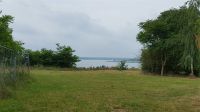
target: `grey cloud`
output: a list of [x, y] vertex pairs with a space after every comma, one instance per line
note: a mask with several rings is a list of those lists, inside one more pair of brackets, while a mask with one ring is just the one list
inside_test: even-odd
[[25, 47], [36, 50], [37, 49], [46, 48], [51, 49], [55, 48], [55, 44], [59, 42], [60, 43], [72, 46], [76, 50], [76, 54], [80, 56], [100, 56], [123, 57], [131, 57], [138, 56], [140, 52], [141, 46], [136, 40], [136, 36], [139, 31], [138, 23], [147, 19], [155, 18], [160, 12], [173, 7], [177, 7], [183, 4], [187, 0], [182, 1], [178, 0], [155, 0], [151, 1], [143, 0], [79, 0], [13, 0], [4, 0], [0, 5], [2, 8], [4, 13], [13, 15], [15, 17], [15, 21], [12, 26], [14, 30], [14, 35], [15, 39], [20, 40], [26, 43]]

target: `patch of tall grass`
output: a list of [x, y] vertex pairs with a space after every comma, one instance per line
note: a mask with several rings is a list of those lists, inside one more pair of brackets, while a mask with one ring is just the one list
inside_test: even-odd
[[10, 96], [15, 89], [20, 85], [24, 85], [28, 80], [29, 78], [29, 59], [28, 54], [27, 54], [24, 52], [16, 52], [12, 50], [5, 47], [1, 47], [0, 45], [0, 99], [6, 98]]
[[29, 72], [25, 71], [27, 70], [24, 70], [28, 68], [24, 68], [20, 67], [20, 70], [13, 71], [5, 70], [8, 72], [1, 72], [0, 75], [0, 99], [4, 99], [10, 97], [14, 91], [17, 87], [22, 86], [29, 82], [30, 79]]

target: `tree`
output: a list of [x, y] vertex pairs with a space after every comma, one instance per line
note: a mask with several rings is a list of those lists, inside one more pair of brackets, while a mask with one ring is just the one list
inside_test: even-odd
[[187, 2], [184, 6], [178, 9], [171, 9], [167, 11], [162, 12], [159, 17], [153, 20], [148, 20], [139, 24], [141, 30], [136, 39], [141, 42], [144, 46], [142, 53], [141, 61], [142, 61], [143, 70], [148, 70], [146, 71], [159, 73], [162, 75], [166, 72], [170, 72], [172, 71], [176, 73], [181, 71], [190, 72], [190, 75], [194, 75], [194, 72], [198, 72], [200, 62], [199, 53], [198, 43], [199, 38], [200, 18], [200, 13], [198, 8], [199, 4], [199, 0], [192, 0]]
[[[10, 23], [14, 22], [13, 21], [13, 17], [9, 15], [4, 15], [0, 16], [0, 45], [3, 46], [7, 47], [16, 51], [20, 51], [23, 50], [23, 46], [22, 48], [23, 43], [19, 41], [14, 41], [14, 40], [12, 36], [12, 28], [9, 27]], [[1, 15], [1, 11], [0, 13]]]
[[182, 57], [182, 61], [184, 66], [185, 67], [189, 69], [190, 69], [190, 76], [194, 76], [194, 67], [195, 62], [199, 62], [200, 55], [199, 54], [199, 49], [197, 43], [197, 41], [199, 37], [200, 17], [200, 13], [199, 9], [200, 5], [200, 1], [198, 0], [190, 0], [192, 1], [188, 1], [184, 7], [186, 9], [187, 9], [185, 13], [183, 14], [182, 15], [182, 19], [186, 22], [182, 23], [184, 24], [184, 26], [181, 30], [180, 34], [183, 38], [183, 42], [185, 47], [184, 48], [184, 53]]
[[[161, 14], [161, 17], [156, 20], [149, 20], [143, 23], [140, 23], [140, 28], [144, 29], [138, 35], [137, 39], [142, 43], [143, 43], [148, 50], [151, 51], [151, 56], [154, 56], [150, 59], [155, 61], [155, 63], [151, 65], [153, 66], [157, 66], [155, 72], [160, 71], [161, 76], [162, 75], [164, 74], [164, 70], [168, 59], [171, 54], [170, 50], [172, 46], [168, 44], [165, 40], [171, 37], [170, 31], [170, 27], [167, 23], [164, 17], [164, 20]], [[158, 64], [156, 60], [161, 60], [158, 62]], [[150, 68], [152, 68], [151, 66]], [[154, 58], [156, 59], [153, 59]], [[160, 69], [157, 69], [158, 68]]]
[[79, 60], [79, 57], [73, 54], [73, 53], [76, 51], [71, 48], [72, 47], [67, 46], [69, 47], [64, 46], [60, 46], [60, 44], [56, 44], [57, 46], [57, 51], [55, 57], [57, 66], [71, 68], [76, 66], [76, 62], [80, 61]]
[[27, 51], [29, 55], [30, 64], [31, 66], [38, 65], [42, 65], [41, 56], [41, 55], [40, 51], [36, 51], [28, 50]]
[[48, 50], [44, 48], [42, 50], [41, 48], [40, 55], [42, 65], [47, 66], [54, 66], [55, 64], [54, 60], [55, 61], [54, 59], [55, 55], [53, 50]]
[[123, 70], [127, 70], [128, 69], [128, 65], [126, 65], [126, 61], [120, 61], [117, 67], [120, 71]]

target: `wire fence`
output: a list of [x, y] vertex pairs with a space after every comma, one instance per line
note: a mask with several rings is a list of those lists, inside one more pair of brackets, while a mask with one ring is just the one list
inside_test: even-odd
[[6, 91], [8, 87], [14, 87], [16, 86], [18, 82], [22, 82], [26, 80], [26, 79], [29, 75], [30, 70], [29, 69], [29, 55], [24, 51], [21, 52], [15, 51], [6, 47], [2, 46], [0, 46], [0, 98], [6, 96]]

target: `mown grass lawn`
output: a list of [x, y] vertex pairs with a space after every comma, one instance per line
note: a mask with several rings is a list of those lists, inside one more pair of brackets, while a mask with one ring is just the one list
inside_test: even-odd
[[0, 112], [200, 112], [200, 79], [194, 79], [173, 77], [169, 77], [149, 76], [141, 75], [140, 71], [72, 71], [67, 71], [45, 70], [33, 70], [31, 74], [33, 81], [27, 86], [23, 88], [18, 89], [11, 99], [0, 100]]

